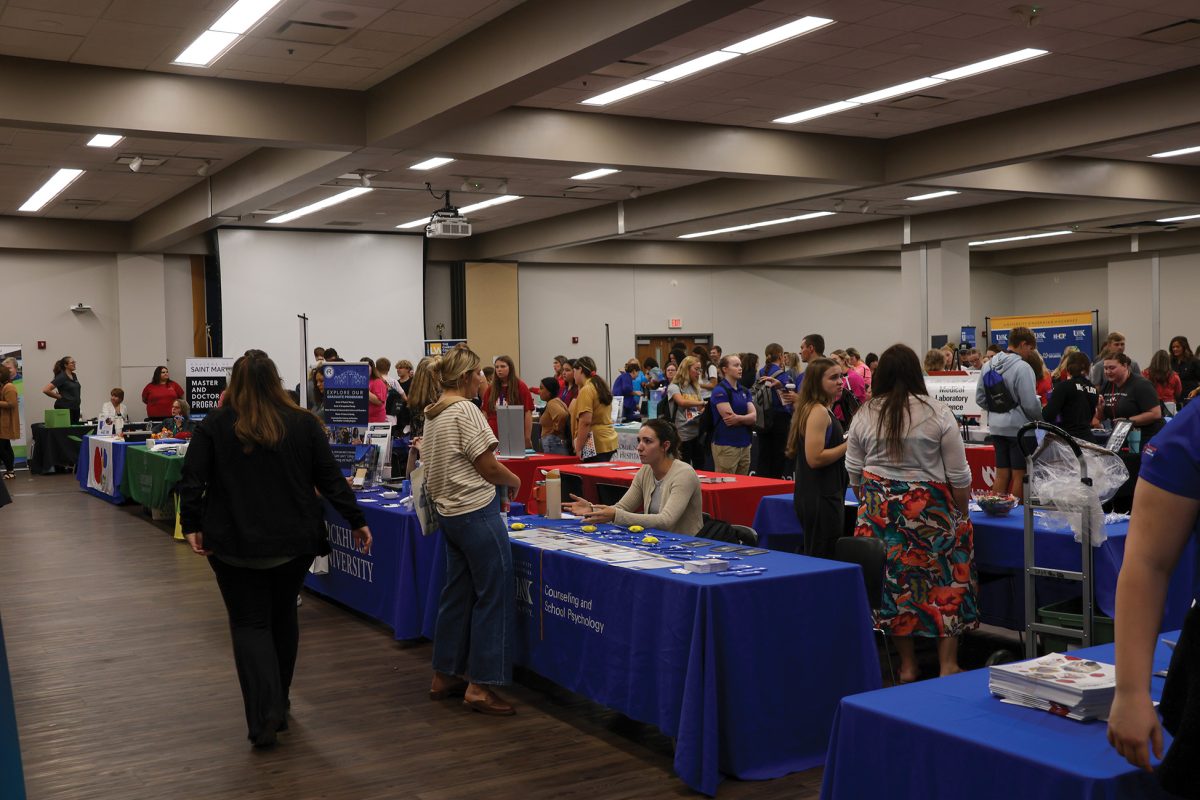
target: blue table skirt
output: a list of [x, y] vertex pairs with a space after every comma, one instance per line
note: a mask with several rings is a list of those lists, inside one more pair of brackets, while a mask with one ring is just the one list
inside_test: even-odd
[[[823, 800], [884, 797], [959, 800], [967, 795], [974, 800], [1113, 800], [1133, 798], [1165, 798], [1152, 775], [1134, 769], [1107, 744], [1105, 722], [1079, 722], [1037, 710], [1002, 703], [987, 692], [988, 670], [981, 670], [844, 698], [839, 708], [829, 746], [821, 794]], [[1113, 664], [1114, 652], [1110, 643], [1075, 653]], [[1154, 659], [1155, 670], [1166, 668], [1170, 658], [1169, 650], [1159, 642]], [[1152, 677], [1152, 696], [1158, 700], [1165, 679]], [[1164, 732], [1164, 746], [1169, 746], [1170, 736]]]
[[[975, 532], [975, 560], [980, 570], [992, 572], [1019, 571], [1024, 567], [1024, 524], [1022, 511], [1018, 509], [1004, 517], [992, 517], [977, 511], [971, 514]], [[802, 541], [803, 531], [793, 509], [792, 494], [766, 496], [760, 501], [754, 524], [761, 546], [788, 549]], [[1094, 551], [1094, 593], [1097, 609], [1111, 618], [1115, 610], [1116, 582], [1124, 554], [1128, 522], [1106, 525], [1108, 540]], [[1169, 586], [1162, 629], [1180, 628], [1198, 586], [1196, 537], [1191, 537]], [[1078, 571], [1080, 563], [1080, 548], [1070, 530], [1050, 530], [1040, 523], [1036, 531], [1035, 543], [1039, 566]]]
[[[518, 634], [516, 663], [676, 738], [675, 770], [691, 788], [713, 795], [723, 774], [745, 779], [769, 779], [822, 764], [837, 703], [842, 696], [879, 687], [880, 673], [861, 576], [856, 566], [774, 552], [746, 559], [767, 568], [761, 576], [740, 578], [628, 570], [563, 552], [544, 551], [513, 540], [514, 566], [518, 581]], [[382, 508], [382, 502], [363, 505], [376, 544], [368, 557], [351, 552], [346, 523], [326, 508], [335, 554], [329, 575], [309, 575], [305, 585], [389, 624], [399, 638], [432, 637], [446, 564], [442, 536], [422, 537], [412, 512]], [[524, 516], [526, 524], [558, 527], [579, 524]]]
[[107, 494], [99, 490], [88, 486], [88, 472], [92, 467], [89, 457], [89, 444], [90, 436], [83, 436], [76, 464], [76, 476], [82, 490], [107, 501], [118, 505], [123, 504], [126, 500], [119, 488], [123, 477], [125, 465], [125, 450], [131, 446], [145, 446], [141, 443], [133, 444], [122, 441], [114, 441], [112, 449], [113, 457], [112, 473], [113, 477], [113, 494]]

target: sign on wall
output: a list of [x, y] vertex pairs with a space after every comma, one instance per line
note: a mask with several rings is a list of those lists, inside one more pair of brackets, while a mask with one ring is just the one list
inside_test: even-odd
[[185, 362], [185, 396], [190, 407], [193, 418], [200, 419], [217, 408], [222, 394], [226, 388], [235, 358], [187, 358]]
[[1090, 358], [1095, 354], [1096, 330], [1096, 311], [1084, 311], [1018, 316], [988, 317], [989, 341], [1006, 349], [1008, 345], [1008, 335], [1012, 328], [1020, 326], [1031, 328], [1037, 340], [1037, 349], [1049, 371], [1058, 367], [1064, 351], [1068, 346], [1074, 346]]

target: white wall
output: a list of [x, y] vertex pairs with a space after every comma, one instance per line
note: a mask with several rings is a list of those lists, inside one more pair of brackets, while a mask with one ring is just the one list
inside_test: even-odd
[[425, 267], [425, 289], [424, 302], [425, 324], [425, 337], [429, 339], [439, 338], [437, 328], [438, 323], [443, 323], [444, 338], [449, 338], [452, 333], [452, 312], [451, 265], [447, 263], [427, 263]]
[[970, 271], [970, 324], [977, 327], [977, 342], [987, 345], [983, 337], [987, 318], [1014, 314], [1014, 276], [1007, 271], [983, 269], [972, 267]]
[[184, 385], [183, 377], [186, 359], [194, 355], [194, 323], [190, 257], [169, 255], [164, 257], [164, 288], [169, 310], [165, 320], [167, 365], [180, 384]]
[[[1173, 336], [1187, 336], [1193, 349], [1200, 345], [1200, 315], [1196, 312], [1200, 305], [1200, 252], [1160, 257], [1160, 319], [1159, 346], [1165, 350]], [[1148, 363], [1148, 359], [1140, 363]]]

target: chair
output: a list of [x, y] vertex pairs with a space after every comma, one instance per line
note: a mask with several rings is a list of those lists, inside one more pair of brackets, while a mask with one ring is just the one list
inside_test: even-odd
[[560, 473], [561, 487], [561, 495], [563, 502], [569, 502], [571, 495], [584, 497], [583, 482], [582, 477], [565, 473]]
[[730, 524], [737, 536], [739, 544], [752, 546], [756, 546], [758, 542], [758, 536], [755, 530], [748, 526], [742, 525]]
[[[866, 536], [858, 537], [840, 537], [836, 542], [834, 556], [836, 560], [859, 565], [862, 571], [869, 608], [874, 612], [882, 608], [884, 574], [886, 558], [886, 545], [881, 539]], [[885, 637], [883, 643], [889, 671], [893, 684], [897, 683], [890, 653], [890, 648]], [[872, 616], [871, 624], [874, 631], [882, 635], [882, 631], [876, 626]]]
[[610, 506], [614, 505], [622, 499], [628, 490], [628, 487], [620, 485], [597, 483], [596, 487], [599, 503], [603, 505]]

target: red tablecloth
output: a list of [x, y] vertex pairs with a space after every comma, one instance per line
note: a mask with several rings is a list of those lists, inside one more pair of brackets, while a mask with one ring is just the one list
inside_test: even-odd
[[529, 454], [524, 458], [498, 458], [499, 461], [521, 479], [521, 488], [515, 499], [522, 503], [527, 503], [533, 486], [535, 482], [544, 478], [540, 471], [559, 467], [563, 465], [578, 464], [579, 460], [576, 456], [568, 455]]
[[[794, 491], [794, 483], [790, 481], [739, 475], [729, 475], [701, 470], [696, 473], [701, 476], [734, 478], [733, 482], [715, 484], [701, 483], [703, 510], [716, 518], [730, 523], [751, 526], [760, 500], [764, 496]], [[612, 467], [586, 467], [578, 464], [558, 467], [561, 473], [577, 476], [582, 479], [584, 496], [591, 501], [598, 500], [597, 483], [627, 485], [632, 483], [637, 470], [617, 470], [613, 468], [627, 465], [614, 463]]]
[[990, 490], [995, 479], [995, 457], [994, 448], [990, 445], [974, 445], [968, 444], [966, 448], [966, 454], [972, 477], [972, 490]]

